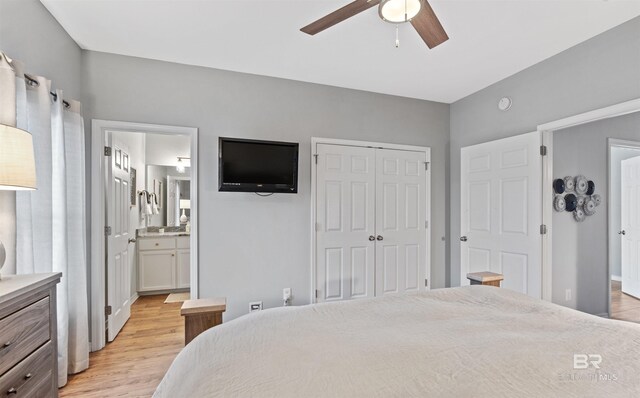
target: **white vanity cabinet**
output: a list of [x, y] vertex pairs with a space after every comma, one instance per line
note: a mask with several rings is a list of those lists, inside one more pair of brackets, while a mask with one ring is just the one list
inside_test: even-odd
[[190, 245], [188, 236], [180, 236], [154, 237], [138, 237], [138, 292], [167, 291], [181, 289], [188, 289], [190, 285]]

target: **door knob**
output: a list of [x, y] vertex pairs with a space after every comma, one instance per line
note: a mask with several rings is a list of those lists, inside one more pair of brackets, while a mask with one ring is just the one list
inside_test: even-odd
[[461, 236], [463, 237], [460, 237], [460, 241], [465, 242], [469, 239], [465, 236]]
[[620, 235], [626, 235], [626, 231], [624, 230], [622, 230], [617, 233]]
[[379, 235], [375, 238], [379, 241], [382, 241], [383, 240], [383, 236]]
[[128, 241], [128, 243], [135, 243], [137, 240], [134, 238], [129, 238]]
[[376, 236], [370, 235], [368, 239], [370, 240], [368, 241], [375, 241], [376, 238], [374, 237]]

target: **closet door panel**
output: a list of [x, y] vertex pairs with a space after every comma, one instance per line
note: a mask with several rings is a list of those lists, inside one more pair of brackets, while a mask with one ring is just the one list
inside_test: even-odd
[[381, 149], [376, 150], [376, 295], [424, 290], [427, 272], [426, 267], [426, 201], [425, 154], [421, 152]]
[[374, 296], [374, 281], [375, 241], [369, 240], [375, 233], [375, 149], [369, 148], [322, 144], [317, 145], [318, 162], [316, 172], [316, 285], [318, 302], [333, 301]]

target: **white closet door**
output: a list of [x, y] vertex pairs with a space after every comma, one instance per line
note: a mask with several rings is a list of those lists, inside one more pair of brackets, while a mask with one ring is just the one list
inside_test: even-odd
[[371, 240], [375, 233], [375, 149], [359, 147], [317, 144], [316, 211], [317, 222], [316, 229], [317, 234], [316, 242], [317, 302], [333, 301], [374, 296], [374, 253], [375, 241]]
[[426, 200], [425, 153], [398, 150], [376, 149], [376, 295], [417, 291], [426, 289], [426, 219]]
[[466, 277], [468, 272], [490, 271], [504, 274], [502, 286], [537, 298], [541, 298], [541, 244], [540, 225], [542, 221], [542, 162], [540, 153], [541, 133], [535, 132], [463, 148], [461, 152], [461, 256], [461, 286], [470, 284]]
[[621, 247], [621, 265], [622, 281], [621, 290], [625, 293], [640, 298], [640, 157], [636, 157], [627, 160], [623, 160], [621, 166], [621, 176], [622, 180], [621, 189], [622, 204], [621, 209], [622, 240]]

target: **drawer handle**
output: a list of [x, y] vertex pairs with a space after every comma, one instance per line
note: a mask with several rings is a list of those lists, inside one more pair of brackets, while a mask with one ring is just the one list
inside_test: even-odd
[[159, 243], [155, 243], [155, 246], [159, 246]]
[[13, 343], [10, 341], [5, 343], [4, 342], [4, 347], [8, 347]]
[[7, 389], [7, 394], [9, 395], [13, 394], [17, 394], [18, 391], [14, 388], [13, 387], [8, 390]]
[[32, 375], [33, 374], [29, 373], [25, 375], [24, 378], [26, 380], [30, 379], [32, 376]]

